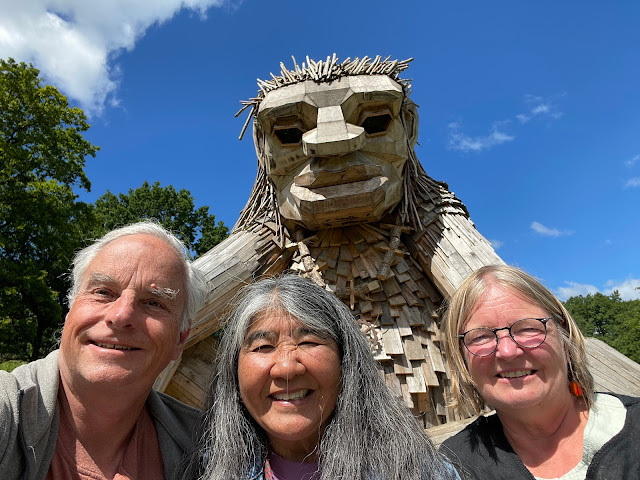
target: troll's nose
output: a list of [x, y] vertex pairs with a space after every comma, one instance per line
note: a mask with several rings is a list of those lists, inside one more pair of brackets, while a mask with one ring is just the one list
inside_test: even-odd
[[363, 128], [346, 122], [344, 118], [342, 110], [340, 106], [319, 107], [316, 128], [305, 133], [302, 138], [303, 151], [306, 156], [320, 156], [343, 155], [358, 150], [364, 146], [366, 138], [365, 133]]

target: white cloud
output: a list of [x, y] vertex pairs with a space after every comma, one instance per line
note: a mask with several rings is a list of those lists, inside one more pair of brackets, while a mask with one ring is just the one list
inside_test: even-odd
[[527, 94], [524, 98], [525, 103], [529, 106], [527, 113], [520, 113], [514, 116], [521, 124], [527, 123], [535, 117], [547, 117], [555, 119], [559, 118], [564, 114], [558, 110], [553, 101], [553, 98], [546, 98], [539, 96]]
[[87, 114], [99, 114], [107, 101], [116, 103], [115, 93], [118, 86], [119, 70], [113, 63], [114, 59], [123, 49], [132, 50], [136, 42], [150, 26], [170, 20], [177, 12], [184, 8], [197, 12], [204, 17], [208, 8], [224, 4], [225, 0], [45, 0], [0, 0], [0, 58], [12, 57], [18, 61], [31, 62], [38, 68], [48, 84], [53, 84], [66, 95], [78, 101]]
[[494, 250], [499, 250], [504, 244], [504, 242], [499, 240], [493, 239], [492, 240], [488, 240]]
[[478, 152], [508, 142], [513, 141], [515, 137], [500, 130], [507, 122], [494, 122], [487, 136], [482, 136], [472, 137], [463, 133], [460, 131], [461, 125], [457, 122], [453, 122], [448, 125], [449, 129], [449, 148], [453, 150], [459, 150], [465, 152], [474, 151]]
[[598, 292], [598, 288], [594, 285], [582, 284], [570, 281], [566, 281], [565, 283], [567, 286], [563, 287], [559, 287], [556, 292], [557, 297], [561, 300], [564, 301], [571, 297], [578, 296], [580, 295], [585, 296], [590, 294], [594, 294]]
[[634, 177], [627, 180], [624, 186], [624, 188], [631, 188], [640, 186], [640, 177]]
[[545, 236], [557, 237], [566, 235], [570, 235], [574, 233], [573, 231], [569, 230], [561, 230], [554, 228], [550, 228], [536, 221], [531, 223], [530, 228], [535, 231], [535, 232]]
[[541, 104], [531, 109], [531, 114], [536, 115], [545, 114], [550, 112], [551, 108], [549, 105], [545, 104]]
[[565, 94], [559, 94], [547, 99], [540, 96], [530, 95], [525, 95], [524, 101], [527, 106], [527, 111], [516, 114], [505, 120], [493, 122], [488, 134], [484, 136], [471, 136], [466, 134], [461, 131], [462, 126], [460, 122], [453, 122], [448, 125], [449, 130], [448, 141], [448, 148], [452, 150], [459, 150], [464, 152], [475, 151], [477, 152], [515, 140], [515, 135], [506, 133], [507, 127], [512, 123], [514, 117], [522, 127], [535, 118], [559, 119], [564, 114], [558, 110], [554, 103], [555, 99]]
[[611, 280], [607, 282], [606, 287], [607, 287], [604, 291], [604, 295], [610, 295], [615, 290], [617, 290], [623, 300], [629, 300], [640, 299], [640, 279], [631, 279], [631, 278], [622, 282], [612, 281]]
[[640, 159], [640, 154], [636, 154], [630, 159], [624, 162], [625, 166], [630, 168], [634, 166]]
[[593, 285], [587, 284], [582, 284], [570, 281], [565, 282], [566, 286], [558, 288], [555, 293], [560, 300], [564, 301], [571, 297], [582, 295], [582, 296], [591, 295], [599, 292], [607, 296], [612, 294], [616, 290], [618, 291], [622, 300], [631, 300], [640, 299], [640, 279], [628, 279], [622, 282], [610, 280], [606, 282], [605, 288], [599, 288]]

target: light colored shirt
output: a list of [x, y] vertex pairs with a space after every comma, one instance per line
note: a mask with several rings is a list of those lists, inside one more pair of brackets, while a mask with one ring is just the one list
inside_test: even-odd
[[583, 453], [580, 462], [571, 470], [561, 477], [554, 479], [544, 479], [540, 477], [535, 478], [539, 480], [585, 480], [586, 476], [587, 470], [594, 456], [600, 449], [600, 448], [622, 430], [626, 419], [626, 409], [620, 400], [614, 396], [603, 394], [595, 394], [594, 401], [594, 407], [590, 408], [588, 421], [583, 436]]

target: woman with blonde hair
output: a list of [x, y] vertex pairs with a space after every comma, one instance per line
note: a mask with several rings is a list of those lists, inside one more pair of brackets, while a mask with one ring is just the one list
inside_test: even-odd
[[443, 323], [447, 356], [451, 371], [452, 393], [458, 407], [477, 411], [487, 406], [495, 409], [496, 414], [480, 417], [455, 436], [445, 441], [441, 450], [450, 458], [463, 478], [490, 479], [605, 479], [640, 478], [640, 458], [637, 454], [637, 440], [640, 436], [640, 399], [617, 395], [594, 393], [593, 379], [588, 369], [584, 338], [575, 322], [559, 300], [537, 280], [519, 269], [503, 265], [485, 266], [469, 276], [451, 298]]

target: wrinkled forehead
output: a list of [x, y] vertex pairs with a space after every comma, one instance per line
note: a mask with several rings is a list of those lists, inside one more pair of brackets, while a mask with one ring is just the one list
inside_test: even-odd
[[310, 80], [282, 87], [267, 93], [258, 110], [259, 119], [266, 119], [271, 117], [288, 115], [296, 113], [302, 104], [318, 108], [342, 105], [350, 101], [382, 102], [393, 105], [393, 114], [398, 114], [401, 106], [404, 95], [401, 85], [385, 75], [360, 75], [341, 77], [330, 82], [317, 83]]

